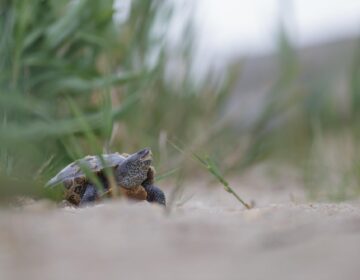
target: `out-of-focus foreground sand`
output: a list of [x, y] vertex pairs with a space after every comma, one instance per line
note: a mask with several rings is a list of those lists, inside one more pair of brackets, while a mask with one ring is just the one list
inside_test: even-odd
[[162, 208], [146, 203], [131, 203], [124, 201], [114, 201], [93, 207], [78, 209], [67, 208], [61, 209], [50, 206], [45, 202], [39, 202], [20, 208], [0, 210], [0, 279], [57, 279], [61, 280], [80, 279], [236, 279], [314, 279], [318, 280], [345, 279], [360, 280], [360, 202], [335, 204], [305, 203], [301, 191], [284, 189], [238, 188], [238, 192], [246, 198], [255, 198], [257, 206], [253, 209], [247, 211], [219, 186], [207, 190], [201, 187], [192, 186], [193, 197], [183, 204], [176, 206], [169, 215], [165, 215]]

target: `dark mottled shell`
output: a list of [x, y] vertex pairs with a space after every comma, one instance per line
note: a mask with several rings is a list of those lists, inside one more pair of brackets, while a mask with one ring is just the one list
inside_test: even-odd
[[83, 186], [87, 182], [87, 178], [82, 169], [87, 168], [93, 172], [96, 173], [102, 172], [104, 168], [110, 167], [114, 167], [122, 163], [125, 159], [125, 157], [118, 153], [114, 153], [112, 154], [106, 154], [102, 155], [102, 159], [98, 156], [87, 156], [84, 158], [70, 164], [64, 168], [54, 177], [47, 183], [47, 186], [54, 186], [60, 183], [64, 184], [65, 188], [70, 190], [73, 187], [79, 186]]

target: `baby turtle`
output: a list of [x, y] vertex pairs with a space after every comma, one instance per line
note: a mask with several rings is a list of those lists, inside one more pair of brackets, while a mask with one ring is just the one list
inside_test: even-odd
[[122, 194], [130, 198], [140, 200], [146, 200], [150, 202], [158, 203], [165, 206], [166, 202], [165, 195], [159, 188], [154, 185], [155, 169], [151, 166], [152, 158], [152, 154], [150, 148], [145, 148], [131, 155], [115, 153], [109, 154], [105, 154], [101, 156], [87, 156], [70, 164], [63, 169], [45, 185], [52, 187], [61, 183], [63, 184], [66, 190], [65, 195], [66, 200], [72, 204], [76, 205], [80, 205], [98, 200], [100, 196], [96, 187], [87, 174], [91, 173], [97, 177], [101, 183], [105, 193], [110, 193], [110, 183], [106, 175], [105, 169], [108, 168], [113, 171], [115, 183]]

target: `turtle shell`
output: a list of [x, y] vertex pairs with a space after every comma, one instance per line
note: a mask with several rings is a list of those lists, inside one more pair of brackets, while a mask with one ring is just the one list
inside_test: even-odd
[[52, 187], [61, 183], [63, 183], [66, 189], [70, 189], [74, 188], [78, 186], [84, 186], [88, 179], [86, 175], [83, 170], [87, 169], [97, 175], [102, 172], [105, 168], [113, 168], [122, 163], [126, 158], [119, 153], [114, 153], [110, 154], [105, 154], [101, 156], [87, 156], [70, 164], [64, 168], [45, 185]]
[[[105, 174], [103, 174], [104, 168], [114, 168], [120, 164], [130, 155], [127, 154], [114, 153], [110, 154], [103, 154], [101, 157], [97, 156], [87, 156], [68, 165], [64, 168], [47, 183], [46, 186], [52, 187], [62, 183], [66, 189], [64, 194], [67, 201], [74, 205], [79, 205], [86, 188], [86, 185], [89, 181], [83, 170], [88, 169], [101, 179], [105, 179]], [[147, 196], [147, 193], [144, 187], [140, 185], [130, 189], [119, 188], [120, 194], [131, 199], [138, 200], [146, 200]], [[149, 168], [147, 181], [153, 182], [155, 171], [152, 166]], [[111, 190], [107, 190], [104, 194], [112, 196]]]

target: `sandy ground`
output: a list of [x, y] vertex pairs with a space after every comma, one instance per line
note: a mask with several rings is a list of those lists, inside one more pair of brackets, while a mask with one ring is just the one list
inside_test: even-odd
[[256, 208], [247, 211], [219, 186], [208, 191], [203, 188], [192, 188], [191, 199], [175, 207], [170, 215], [166, 215], [162, 208], [146, 203], [131, 203], [120, 200], [82, 209], [56, 208], [44, 200], [17, 209], [4, 209], [0, 211], [0, 279], [155, 279], [303, 279], [329, 280], [334, 279], [360, 279], [360, 202], [353, 202], [337, 204], [321, 203], [305, 203], [301, 191], [290, 191], [282, 188], [269, 190], [255, 187], [239, 190], [245, 198], [256, 198]]

